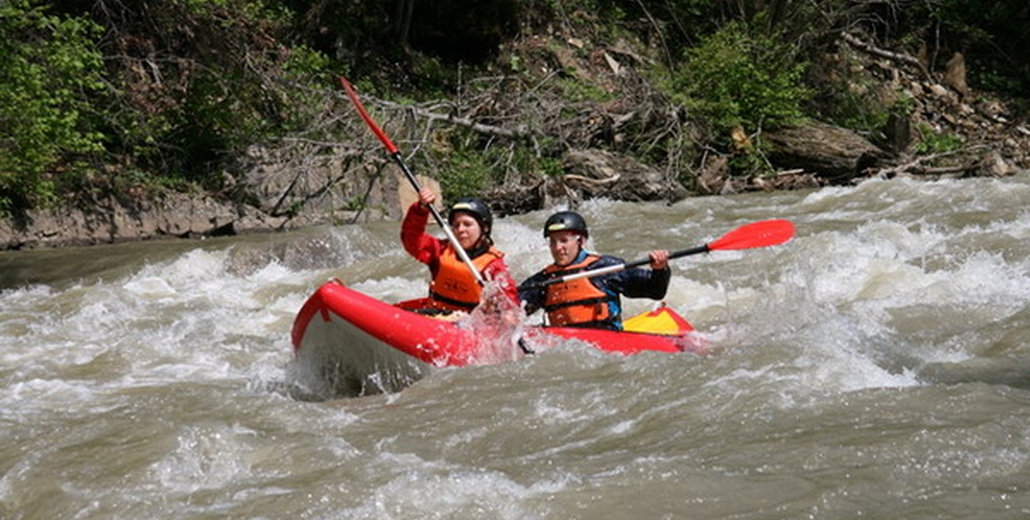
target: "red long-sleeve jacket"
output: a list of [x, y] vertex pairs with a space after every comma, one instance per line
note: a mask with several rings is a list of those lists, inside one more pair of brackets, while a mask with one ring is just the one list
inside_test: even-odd
[[[401, 240], [405, 249], [412, 257], [428, 266], [434, 280], [439, 270], [439, 259], [444, 250], [453, 247], [447, 239], [434, 237], [426, 232], [429, 214], [429, 210], [416, 201], [406, 212], [401, 229]], [[503, 291], [517, 306], [519, 301], [516, 286], [505, 263], [503, 258], [497, 258], [486, 266], [481, 273], [485, 281], [497, 281]], [[468, 275], [470, 279], [474, 276], [470, 271]]]

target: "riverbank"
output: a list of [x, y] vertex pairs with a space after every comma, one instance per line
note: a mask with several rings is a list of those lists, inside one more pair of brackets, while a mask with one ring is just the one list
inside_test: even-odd
[[[763, 130], [750, 135], [734, 133], [732, 150], [702, 152], [688, 165], [674, 167], [677, 161], [663, 161], [662, 167], [603, 145], [627, 139], [634, 120], [665, 114], [664, 124], [638, 125], [645, 129], [673, 124], [685, 135], [692, 132], [666, 104], [655, 104], [659, 93], [640, 79], [562, 51], [560, 40], [547, 40], [522, 53], [540, 58], [540, 68], [552, 57], [560, 57], [589, 84], [617, 83], [622, 97], [615, 102], [585, 103], [574, 114], [558, 117], [562, 106], [542, 104], [557, 112], [545, 118], [511, 105], [503, 120], [543, 120], [536, 129], [513, 123], [512, 128], [525, 128], [525, 135], [503, 137], [542, 141], [547, 136], [558, 136], [566, 146], [555, 172], [526, 171], [507, 165], [511, 172], [479, 192], [499, 217], [562, 205], [572, 207], [588, 199], [674, 202], [688, 197], [813, 188], [830, 185], [855, 185], [872, 178], [908, 177], [926, 179], [1009, 176], [1030, 169], [1030, 126], [1025, 115], [988, 93], [975, 91], [966, 84], [963, 64], [934, 75], [912, 65], [913, 58], [873, 48], [859, 41], [844, 40], [848, 60], [823, 64], [829, 70], [849, 70], [855, 88], [864, 88], [869, 96], [893, 99], [907, 107], [905, 113], [894, 114], [873, 136], [812, 119], [789, 128]], [[283, 231], [324, 224], [345, 224], [400, 219], [407, 182], [384, 153], [381, 145], [355, 115], [347, 113], [337, 124], [350, 126], [347, 143], [296, 141], [251, 146], [221, 193], [164, 192], [130, 200], [108, 197], [51, 209], [36, 209], [0, 222], [0, 250], [109, 244], [142, 240], [181, 239]], [[396, 135], [412, 135], [421, 125], [465, 128], [486, 138], [501, 138], [505, 129], [446, 117], [430, 109], [366, 97], [383, 126]], [[433, 149], [432, 135], [421, 141], [401, 143], [417, 152], [406, 159], [420, 172], [437, 172], [450, 155]], [[765, 163], [764, 173], [741, 175], [730, 164], [742, 156]], [[483, 93], [484, 102], [499, 107], [511, 94], [500, 87]], [[333, 112], [353, 109], [340, 93], [341, 107]]]

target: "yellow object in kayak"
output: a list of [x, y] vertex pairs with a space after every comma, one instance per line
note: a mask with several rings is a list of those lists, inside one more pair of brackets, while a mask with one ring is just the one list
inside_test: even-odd
[[695, 330], [688, 321], [667, 306], [663, 303], [659, 308], [636, 315], [623, 321], [623, 331], [676, 336], [682, 335]]

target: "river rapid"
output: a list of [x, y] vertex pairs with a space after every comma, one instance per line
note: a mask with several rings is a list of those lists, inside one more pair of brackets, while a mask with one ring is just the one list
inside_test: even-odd
[[[798, 235], [786, 245], [742, 251], [723, 251], [677, 259], [667, 303], [689, 319], [714, 346], [711, 355], [647, 353], [623, 358], [574, 344], [506, 364], [439, 370], [396, 394], [314, 402], [291, 397], [289, 334], [294, 315], [312, 290], [333, 276], [388, 302], [423, 296], [428, 273], [399, 248], [399, 222], [317, 228], [286, 234], [0, 253], [0, 518], [9, 519], [427, 519], [871, 519], [1027, 518], [1030, 505], [1030, 173], [1011, 178], [933, 181], [869, 181], [857, 187], [688, 199], [673, 205], [592, 201], [579, 208], [592, 225], [592, 246], [634, 261], [653, 248], [682, 249], [704, 244], [747, 222], [781, 217], [795, 222]], [[550, 260], [540, 228], [549, 211], [499, 219], [494, 234], [517, 280], [530, 275]], [[629, 311], [650, 309], [656, 302], [626, 300]]]

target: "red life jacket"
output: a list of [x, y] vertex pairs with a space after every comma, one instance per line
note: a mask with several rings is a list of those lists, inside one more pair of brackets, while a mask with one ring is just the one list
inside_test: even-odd
[[[549, 325], [554, 326], [586, 326], [609, 325], [619, 317], [612, 315], [609, 302], [618, 302], [617, 297], [611, 296], [595, 286], [588, 278], [580, 278], [571, 281], [549, 285], [546, 289], [546, 296], [543, 307], [547, 314]], [[587, 266], [600, 258], [598, 255], [587, 255], [584, 261], [561, 268], [552, 264], [545, 269], [545, 273], [552, 276], [565, 276], [582, 270]]]
[[[482, 288], [479, 284], [467, 265], [460, 258], [452, 246], [448, 245], [443, 251], [438, 259], [439, 268], [430, 285], [430, 298], [434, 308], [452, 310], [472, 311], [480, 302]], [[504, 257], [502, 253], [493, 245], [485, 252], [470, 260], [478, 272], [482, 273], [490, 263], [496, 259]]]

